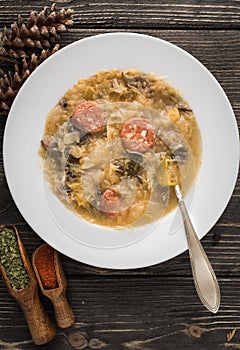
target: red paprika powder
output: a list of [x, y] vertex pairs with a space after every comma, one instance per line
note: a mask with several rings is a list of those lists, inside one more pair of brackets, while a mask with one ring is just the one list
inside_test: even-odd
[[58, 287], [58, 283], [57, 278], [54, 262], [54, 249], [48, 245], [44, 245], [38, 249], [35, 259], [35, 265], [39, 274], [44, 289], [54, 289]]

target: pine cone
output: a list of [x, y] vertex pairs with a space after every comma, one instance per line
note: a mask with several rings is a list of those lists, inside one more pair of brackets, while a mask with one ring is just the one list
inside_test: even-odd
[[51, 49], [60, 37], [58, 33], [66, 30], [66, 26], [69, 26], [73, 24], [72, 16], [73, 14], [73, 9], [62, 9], [56, 13], [56, 6], [54, 3], [50, 9], [48, 14], [48, 7], [46, 7], [39, 13], [32, 11], [25, 25], [21, 15], [18, 16], [18, 21], [12, 24], [10, 29], [5, 28], [2, 34], [0, 32], [0, 56], [1, 60], [12, 59], [17, 59], [31, 56], [32, 53], [44, 49]]
[[8, 112], [11, 106], [13, 101], [22, 85], [28, 77], [40, 63], [41, 63], [48, 57], [53, 54], [59, 49], [60, 45], [56, 44], [54, 48], [50, 51], [49, 49], [45, 50], [42, 50], [40, 55], [36, 55], [34, 52], [29, 59], [23, 58], [21, 63], [15, 63], [14, 68], [14, 74], [11, 70], [4, 74], [4, 71], [0, 71], [0, 108], [1, 112]]
[[73, 9], [61, 9], [57, 12], [55, 4], [54, 3], [49, 10], [47, 6], [40, 12], [32, 11], [25, 24], [20, 14], [18, 17], [18, 21], [12, 24], [10, 29], [5, 28], [3, 32], [0, 32], [0, 60], [3, 70], [0, 70], [0, 112], [7, 113], [13, 101], [21, 86], [36, 67], [49, 56], [56, 52], [60, 46], [57, 42], [60, 38], [59, 33], [66, 30], [66, 27], [73, 24], [72, 16], [73, 14]]

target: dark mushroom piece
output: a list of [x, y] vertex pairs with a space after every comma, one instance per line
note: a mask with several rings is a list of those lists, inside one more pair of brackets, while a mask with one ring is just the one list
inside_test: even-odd
[[176, 106], [180, 112], [187, 112], [188, 113], [193, 112], [191, 108], [183, 105], [178, 104], [177, 106], [176, 104]]
[[188, 151], [187, 147], [179, 143], [175, 143], [171, 148], [171, 151], [175, 160], [179, 163], [181, 164], [185, 163], [186, 160], [188, 155]]
[[66, 108], [68, 106], [68, 102], [65, 100], [63, 99], [60, 101], [60, 105], [64, 108]]
[[148, 79], [147, 79], [140, 75], [131, 77], [128, 77], [123, 71], [122, 74], [122, 78], [125, 84], [129, 87], [139, 87], [139, 83], [143, 89], [149, 87], [149, 83]]

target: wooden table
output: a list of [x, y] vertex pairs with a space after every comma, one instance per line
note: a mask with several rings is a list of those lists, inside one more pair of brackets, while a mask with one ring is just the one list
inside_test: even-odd
[[[194, 288], [187, 252], [167, 262], [143, 269], [127, 271], [116, 271], [94, 268], [61, 256], [68, 283], [68, 296], [77, 319], [73, 327], [63, 330], [56, 327], [58, 333], [54, 341], [40, 348], [61, 350], [70, 349], [148, 350], [177, 349], [206, 350], [231, 348], [236, 349], [240, 348], [240, 237], [240, 225], [239, 208], [240, 186], [238, 181], [232, 197], [224, 213], [218, 222], [204, 238], [202, 242], [219, 280], [222, 295], [220, 311], [215, 315], [207, 311], [200, 302]], [[130, 31], [147, 34], [164, 39], [179, 46], [195, 56], [214, 74], [224, 89], [233, 107], [236, 117], [240, 120], [240, 0], [202, 0], [198, 1], [188, 0], [173, 1], [145, 0], [141, 3], [136, 1], [129, 2], [121, 0], [98, 0], [90, 1], [70, 0], [66, 1], [58, 0], [57, 6], [71, 7], [75, 10], [74, 26], [62, 35], [61, 44], [64, 46], [76, 40], [100, 33], [119, 31]], [[32, 341], [22, 313], [18, 305], [7, 293], [4, 283], [0, 279], [0, 349], [38, 349]], [[11, 223], [17, 225], [29, 255], [43, 242], [25, 222], [15, 205], [7, 186], [3, 166], [2, 145], [0, 148], [0, 224]], [[9, 26], [21, 13], [25, 19], [32, 10], [40, 11], [44, 5], [51, 5], [52, 1], [26, 1], [0, 0], [0, 27]], [[0, 119], [0, 144], [2, 144], [6, 116], [2, 115]], [[53, 322], [52, 305], [42, 296], [42, 301]], [[236, 334], [228, 343], [227, 334], [237, 327]]]

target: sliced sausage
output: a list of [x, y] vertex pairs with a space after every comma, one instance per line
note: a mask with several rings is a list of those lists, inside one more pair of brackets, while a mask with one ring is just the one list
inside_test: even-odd
[[132, 151], [140, 152], [140, 153], [145, 151], [153, 146], [156, 138], [155, 129], [150, 120], [141, 118], [134, 117], [125, 121], [122, 127], [120, 135], [123, 143], [126, 148]]
[[104, 118], [103, 113], [100, 107], [95, 102], [91, 101], [85, 101], [81, 103], [75, 108], [72, 118], [72, 122], [74, 126], [75, 127], [79, 130], [81, 130], [88, 133], [89, 132], [93, 132], [93, 133], [102, 131], [104, 127]]
[[106, 216], [112, 219], [117, 219], [120, 211], [121, 211], [121, 198], [120, 194], [116, 190], [112, 188], [107, 188], [103, 193], [101, 199], [101, 206], [102, 210]]

